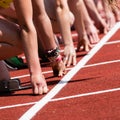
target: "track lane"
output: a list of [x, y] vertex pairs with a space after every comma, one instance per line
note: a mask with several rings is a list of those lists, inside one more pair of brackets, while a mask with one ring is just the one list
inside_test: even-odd
[[[21, 108], [18, 107], [17, 109], [15, 108], [14, 110], [13, 109], [9, 109], [9, 111], [11, 111], [12, 114], [14, 114], [14, 111], [16, 109], [16, 111], [21, 111], [20, 113], [19, 112], [17, 116], [20, 117], [21, 116], [21, 112], [23, 113], [23, 111], [25, 111], [28, 110], [30, 106], [38, 102], [37, 101], [39, 101], [39, 99], [43, 98], [44, 96], [40, 96], [40, 97], [34, 97], [34, 100], [33, 100], [33, 97], [30, 99], [30, 95], [26, 94], [29, 93], [29, 90], [28, 91], [21, 91], [21, 92], [18, 92], [18, 95], [19, 97], [17, 97], [18, 100], [18, 103], [25, 103], [25, 101], [30, 101], [31, 102], [33, 101], [33, 104], [30, 105], [28, 105], [28, 107], [26, 107], [23, 105], [23, 107]], [[52, 78], [52, 81], [54, 81], [54, 79], [56, 79], [56, 82], [55, 83], [57, 83], [59, 79], [56, 78]], [[12, 96], [11, 100], [9, 102], [11, 101], [11, 103], [14, 103], [15, 102], [15, 100], [12, 100], [13, 96]], [[6, 110], [3, 112], [3, 116], [4, 114], [7, 113], [7, 110]], [[48, 78], [48, 81], [51, 80], [51, 78]], [[51, 90], [53, 86], [54, 86], [55, 84], [51, 86]], [[22, 92], [24, 92], [25, 94], [22, 94]], [[5, 97], [6, 99], [8, 99], [8, 97]], [[51, 77], [51, 74], [48, 76]], [[25, 79], [28, 79], [28, 76]], [[22, 96], [23, 100], [21, 99]], [[6, 102], [6, 105], [7, 105], [7, 102]], [[16, 98], [16, 96], [14, 98]], [[25, 98], [27, 99], [25, 100]], [[27, 98], [26, 98], [27, 95]], [[24, 110], [21, 109], [24, 109]], [[1, 112], [0, 112], [1, 115]], [[10, 116], [10, 115], [7, 115]], [[46, 76], [47, 77], [47, 76]], [[27, 102], [26, 102], [27, 103]], [[5, 112], [6, 111], [6, 112]], [[16, 115], [15, 115], [16, 116]], [[1, 116], [2, 117], [2, 116]]]
[[[114, 35], [115, 32], [120, 28], [120, 24], [119, 23], [115, 25], [113, 29], [110, 30], [112, 31], [109, 31], [107, 35], [102, 38], [102, 40], [82, 59], [81, 60], [72, 70], [68, 72], [66, 76], [64, 76], [58, 84], [43, 98], [39, 101], [24, 114], [20, 119], [21, 120], [30, 119], [35, 116], [36, 113], [41, 109], [61, 90], [70, 80], [80, 69], [81, 68], [87, 63], [89, 59], [91, 59], [94, 55], [107, 41], [108, 40], [109, 40], [112, 35]], [[75, 71], [77, 72], [74, 72]]]

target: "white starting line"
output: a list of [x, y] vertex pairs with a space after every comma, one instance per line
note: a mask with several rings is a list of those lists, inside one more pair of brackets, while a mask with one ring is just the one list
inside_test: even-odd
[[[55, 98], [50, 100], [49, 102], [52, 102], [64, 100], [76, 98], [89, 96], [101, 94], [103, 94], [107, 93], [120, 91], [120, 88], [113, 88], [111, 89], [103, 90], [91, 92], [79, 94], [65, 97]], [[38, 103], [36, 102], [28, 102], [30, 103], [26, 103], [20, 104], [12, 105], [0, 107], [0, 110], [4, 109], [8, 109], [18, 107], [28, 106], [33, 105]]]

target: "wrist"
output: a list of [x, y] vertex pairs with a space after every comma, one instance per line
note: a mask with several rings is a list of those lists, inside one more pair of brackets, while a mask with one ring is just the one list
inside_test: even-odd
[[87, 35], [87, 33], [85, 32], [78, 35], [79, 40], [80, 39], [84, 39]]
[[60, 55], [60, 51], [58, 47], [57, 48], [47, 51], [46, 50], [46, 54], [45, 52], [47, 58], [51, 61], [49, 62], [56, 62], [54, 61], [58, 62], [62, 60], [62, 56]]
[[85, 26], [87, 26], [95, 23], [94, 22], [93, 20], [88, 18], [89, 19], [85, 20], [84, 21]]

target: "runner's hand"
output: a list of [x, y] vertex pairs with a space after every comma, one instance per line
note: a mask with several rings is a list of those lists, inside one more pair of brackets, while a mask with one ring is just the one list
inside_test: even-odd
[[48, 88], [44, 77], [41, 73], [40, 75], [32, 75], [31, 77], [31, 81], [33, 88], [33, 94], [37, 95], [41, 94], [40, 95], [48, 92]]
[[106, 22], [108, 26], [109, 30], [114, 26], [116, 22], [114, 14], [112, 12], [108, 12], [106, 15]]
[[88, 52], [92, 47], [87, 36], [88, 35], [84, 35], [82, 39], [78, 37], [77, 51], [77, 52], [81, 50]]
[[64, 49], [64, 59], [63, 60], [65, 65], [70, 66], [72, 63], [72, 65], [76, 65], [76, 53], [75, 49], [73, 45], [66, 45]]
[[89, 24], [91, 25], [87, 25], [86, 28], [86, 33], [88, 37], [91, 44], [93, 44], [99, 42], [100, 38], [99, 40], [98, 32], [97, 28], [93, 25], [95, 24]]
[[54, 61], [51, 63], [54, 76], [62, 76], [66, 73], [65, 69], [65, 65], [62, 60], [58, 61]]

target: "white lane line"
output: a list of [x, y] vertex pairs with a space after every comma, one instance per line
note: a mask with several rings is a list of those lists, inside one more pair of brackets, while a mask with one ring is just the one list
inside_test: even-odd
[[[2, 109], [6, 109], [10, 108], [19, 107], [32, 105], [38, 103], [36, 102], [28, 102], [30, 103], [26, 103], [13, 105], [4, 106], [0, 107], [0, 111]], [[113, 63], [120, 62], [120, 60], [115, 60], [113, 61], [109, 61], [95, 64], [86, 65], [82, 68], [92, 67], [96, 66], [109, 64]], [[66, 70], [71, 70], [73, 68], [69, 68]], [[59, 98], [62, 99], [64, 98]], [[87, 94], [89, 94], [88, 92]], [[65, 98], [67, 98], [66, 96]], [[51, 101], [53, 101], [52, 99]], [[113, 90], [114, 92], [114, 89]], [[76, 96], [76, 95], [75, 94], [75, 96]], [[78, 95], [77, 94], [77, 96], [78, 96]], [[69, 98], [69, 97], [68, 96], [68, 98]]]
[[[111, 41], [104, 44], [106, 45], [115, 44], [120, 43], [120, 40], [114, 40], [116, 41]], [[11, 78], [11, 79], [22, 78], [31, 76], [28, 74], [25, 75], [18, 76], [12, 77]], [[54, 72], [52, 71], [47, 71], [43, 72], [43, 74], [46, 74]], [[70, 70], [72, 68], [68, 68], [65, 70]], [[22, 59], [25, 59], [24, 55], [23, 57], [22, 55]], [[64, 50], [61, 50], [62, 53]], [[76, 47], [75, 49], [77, 49]]]
[[25, 103], [12, 105], [4, 106], [0, 107], [0, 110], [4, 109], [8, 109], [18, 107], [20, 107], [32, 105], [38, 103], [36, 102], [28, 102], [30, 103]]
[[114, 40], [116, 41], [111, 41], [106, 43], [106, 45], [112, 44], [116, 44], [120, 43], [120, 40]]
[[84, 68], [88, 67], [92, 67], [102, 65], [114, 63], [116, 63], [120, 62], [120, 60], [112, 60], [114, 61], [110, 61], [98, 63], [95, 64], [85, 65]]
[[96, 95], [100, 94], [113, 92], [118, 91], [120, 91], [120, 88], [112, 88], [114, 89], [110, 89], [98, 91], [86, 93], [76, 95], [70, 96], [59, 98], [51, 99], [50, 101], [52, 102], [64, 100], [75, 98], [89, 96]]
[[46, 96], [41, 99], [27, 111], [18, 119], [21, 120], [29, 120], [33, 118], [39, 110], [43, 108], [58, 92], [62, 89], [79, 70], [90, 60], [103, 45], [111, 38], [120, 27], [120, 23], [116, 23], [114, 27], [100, 40], [101, 41], [94, 46], [96, 47], [93, 47], [87, 55], [81, 59], [75, 67], [72, 67], [74, 68], [70, 70], [60, 81]]
[[[0, 107], [0, 111], [2, 109], [6, 109], [15, 107], [19, 107], [31, 105], [38, 103], [36, 102], [30, 102], [28, 103], [18, 104], [14, 105], [4, 106]], [[115, 61], [110, 61], [99, 63], [87, 65], [83, 66], [83, 68], [92, 67], [96, 66], [109, 64], [114, 63], [120, 62], [120, 60], [113, 60]], [[69, 68], [66, 70], [71, 70], [73, 68]], [[61, 99], [63, 99], [62, 97]], [[114, 89], [113, 90], [114, 92]], [[52, 101], [53, 101], [53, 100], [52, 99]]]
[[[101, 94], [113, 92], [120, 91], [120, 88], [113, 88], [111, 89], [103, 90], [92, 92], [84, 93], [76, 95], [75, 95], [64, 97], [51, 99], [50, 102], [52, 102], [64, 100], [70, 99], [83, 97], [87, 96], [91, 96]], [[12, 108], [19, 107], [27, 106], [37, 104], [37, 102], [28, 102], [30, 103], [26, 103], [20, 104], [12, 105], [0, 107], [0, 110], [4, 109], [8, 109]]]
[[[29, 74], [24, 74], [26, 75], [14, 76], [16, 77], [11, 77], [11, 79], [22, 78], [29, 77], [31, 75]], [[44, 71], [46, 72], [41, 72], [44, 74], [52, 73], [54, 71]]]
[[[114, 44], [120, 43], [120, 40], [114, 40], [116, 41], [112, 41], [105, 43], [105, 45]], [[25, 75], [18, 76], [12, 77], [11, 78], [11, 79], [22, 78], [31, 76], [28, 74]], [[41, 72], [44, 74], [52, 73], [54, 71], [44, 71], [46, 72]], [[66, 70], [71, 70], [73, 68], [66, 68]], [[23, 58], [24, 60], [24, 55]]]
[[[114, 60], [112, 61], [108, 61], [99, 63], [91, 64], [83, 66], [83, 68], [96, 66], [108, 64], [119, 62], [120, 62], [120, 60]], [[25, 75], [18, 76], [12, 77], [11, 78], [11, 79], [22, 78], [24, 78], [29, 76], [31, 75], [27, 74]], [[43, 74], [46, 74], [54, 72], [52, 71], [45, 71], [47, 72], [43, 72]], [[71, 68], [66, 68], [67, 71], [72, 69], [74, 67], [69, 67]]]

